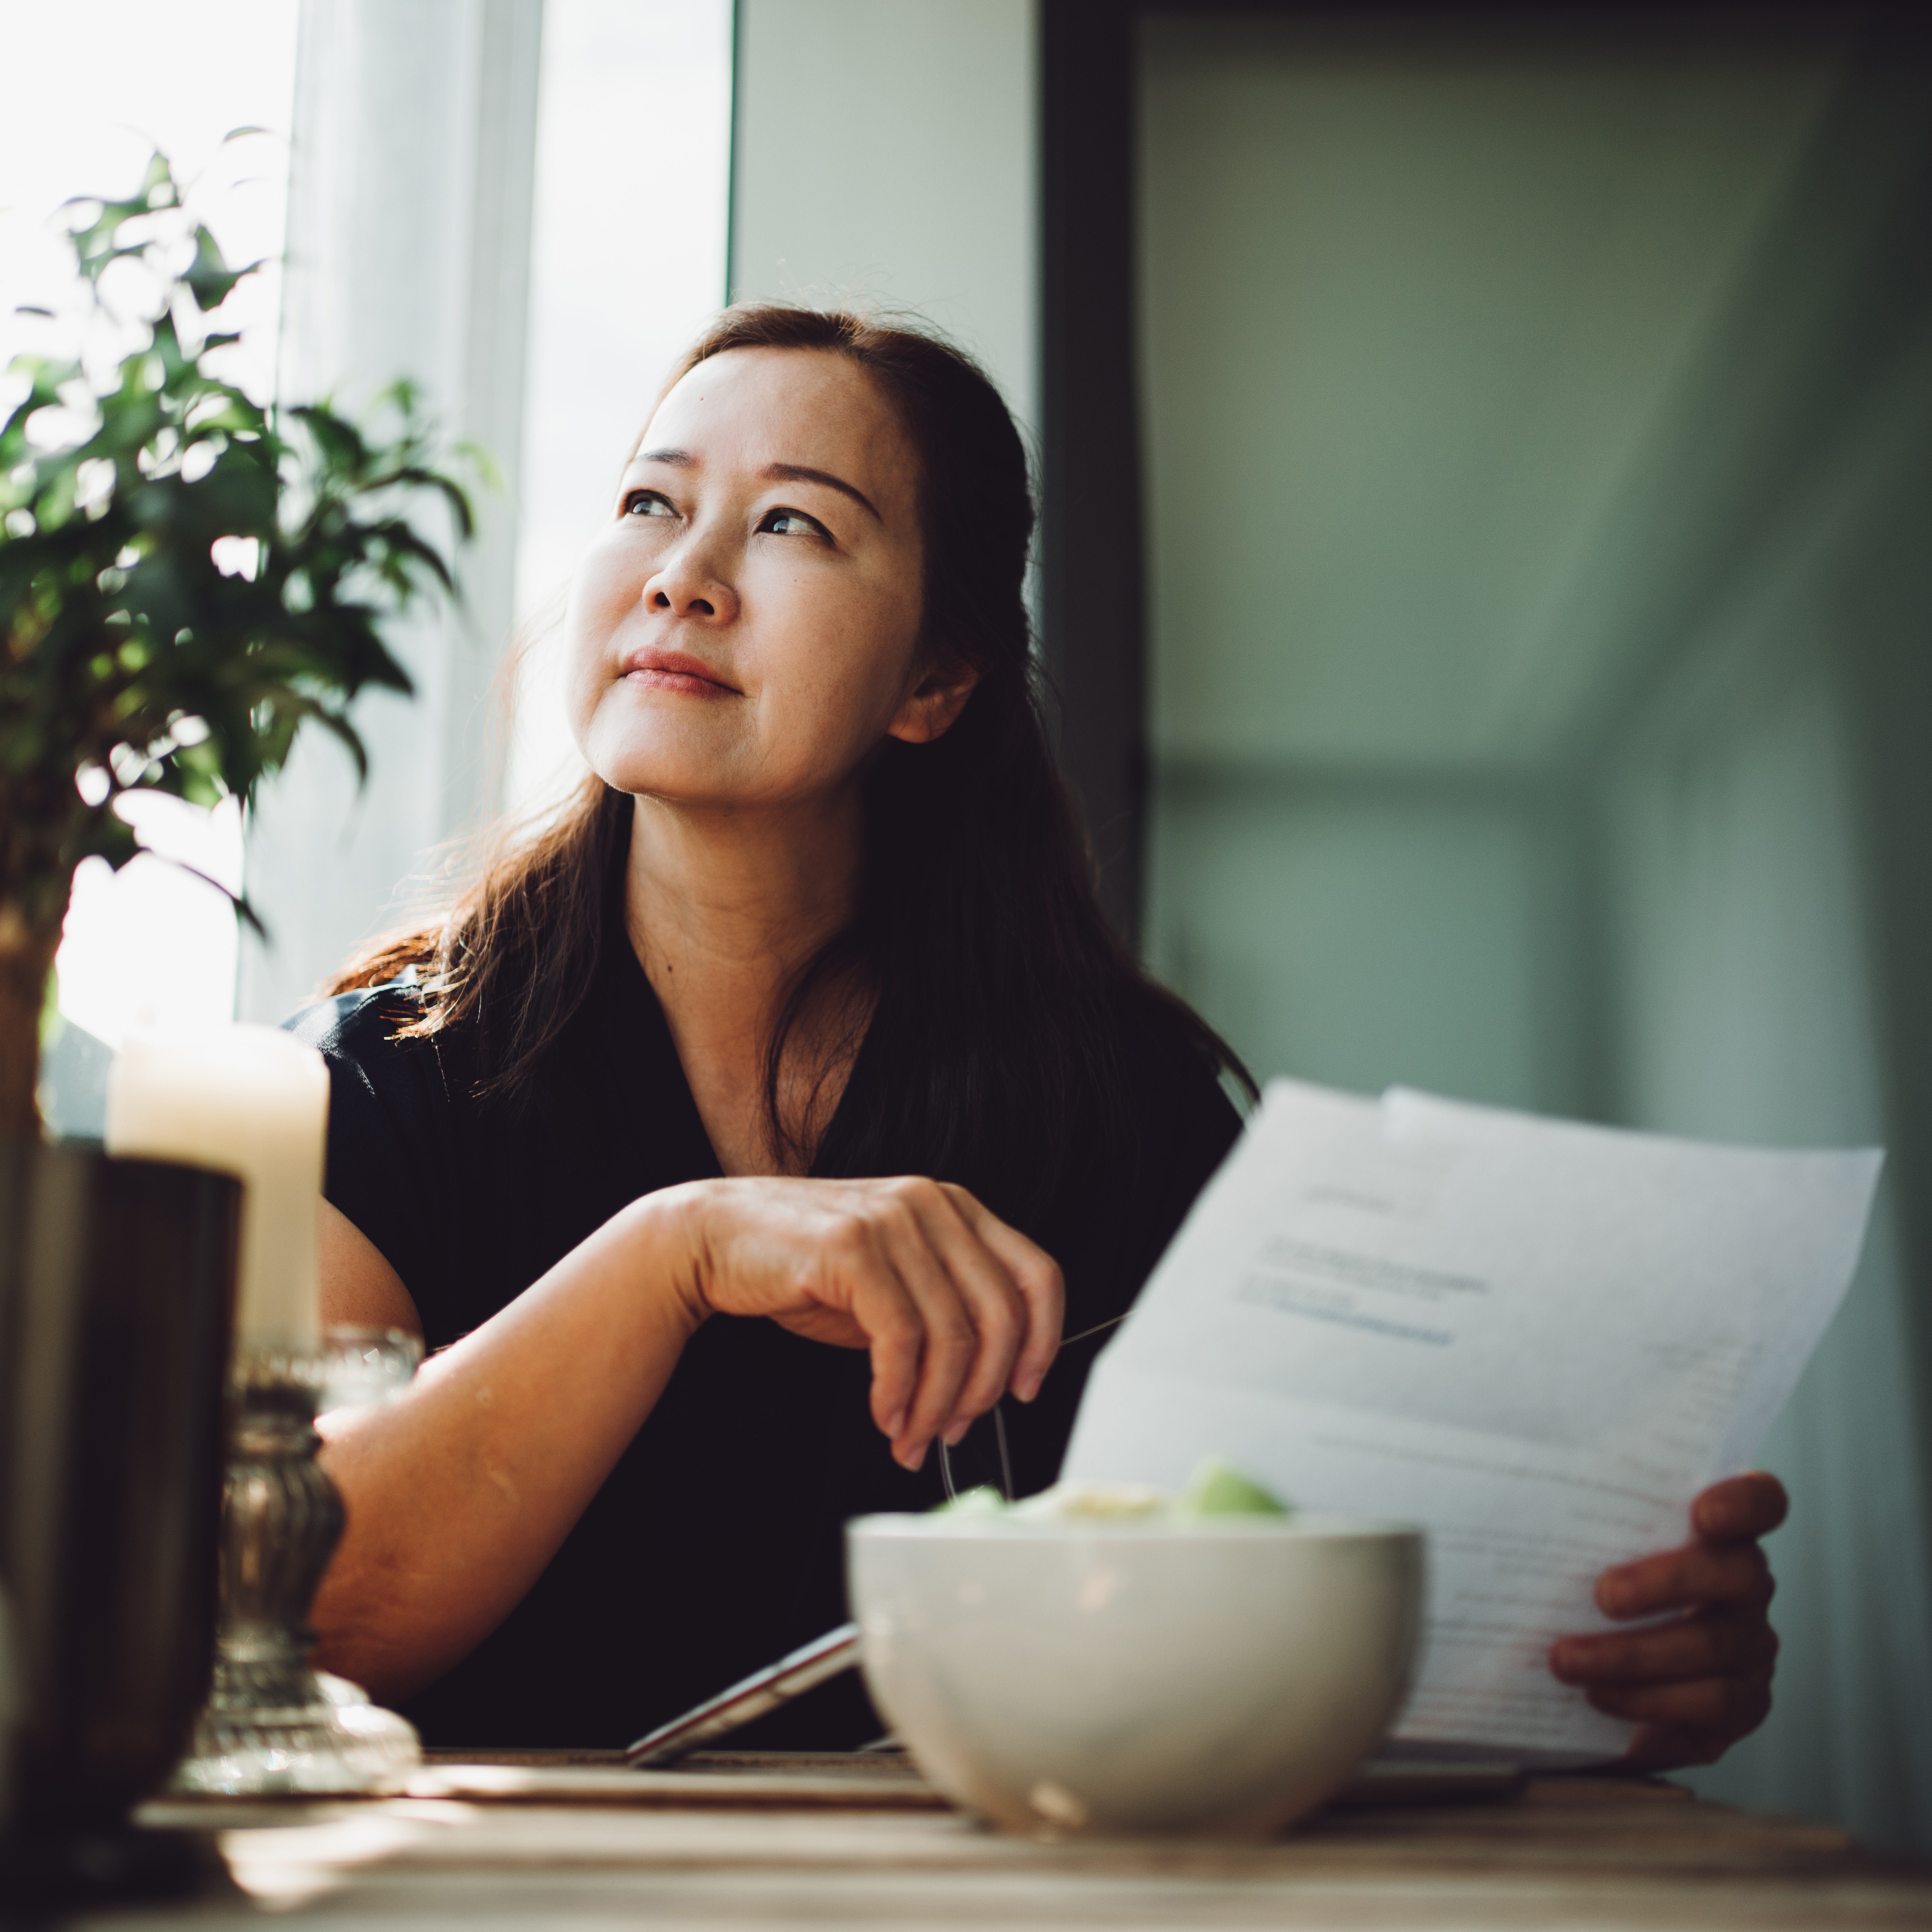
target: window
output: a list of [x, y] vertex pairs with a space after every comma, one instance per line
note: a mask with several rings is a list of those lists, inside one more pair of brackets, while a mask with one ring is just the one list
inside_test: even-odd
[[[14, 87], [0, 130], [0, 177], [8, 189], [0, 218], [0, 364], [18, 354], [71, 348], [73, 324], [85, 311], [56, 212], [68, 198], [95, 192], [124, 194], [136, 183], [153, 147], [166, 153], [231, 261], [270, 260], [281, 254], [297, 0], [179, 0], [164, 10], [127, 0], [96, 0], [90, 6], [17, 10], [7, 26], [9, 64], [34, 84]], [[140, 856], [116, 874], [98, 859], [80, 868], [57, 968], [63, 1020], [111, 1046], [136, 1022], [184, 1023], [226, 1018], [233, 1009], [236, 956], [235, 920], [223, 893], [158, 856]], [[208, 812], [158, 796], [133, 802], [128, 813], [143, 843], [235, 887], [240, 884], [242, 840], [238, 812]], [[230, 374], [253, 394], [265, 399], [273, 388], [280, 275], [272, 266], [238, 290], [229, 308], [243, 339], [230, 353]], [[56, 1130], [88, 1131], [91, 1110], [83, 1096], [78, 1114], [53, 1119]], [[56, 310], [53, 322], [15, 314], [26, 303]], [[0, 375], [0, 398], [10, 406], [18, 379]], [[271, 130], [223, 144], [229, 130], [247, 126]], [[58, 1040], [48, 1058], [56, 1088], [64, 1056]]]
[[665, 370], [724, 300], [731, 92], [731, 9], [728, 0], [547, 0], [538, 111], [516, 604], [532, 638], [519, 680], [505, 790], [512, 810], [532, 806], [581, 769], [562, 716], [554, 625], [545, 626], [594, 528], [605, 516], [632, 440], [643, 428]]

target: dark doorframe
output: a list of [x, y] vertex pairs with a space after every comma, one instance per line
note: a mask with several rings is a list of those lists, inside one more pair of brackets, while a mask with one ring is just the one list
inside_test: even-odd
[[1136, 7], [1131, 0], [1042, 0], [1040, 46], [1042, 496], [1041, 604], [1044, 662], [1060, 697], [1062, 765], [1089, 827], [1106, 912], [1131, 943], [1139, 935], [1145, 812], [1146, 649], [1135, 328]]

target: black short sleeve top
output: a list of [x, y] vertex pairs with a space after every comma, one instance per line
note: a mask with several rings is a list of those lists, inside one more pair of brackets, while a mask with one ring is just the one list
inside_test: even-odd
[[[656, 1407], [525, 1599], [470, 1655], [403, 1707], [431, 1744], [617, 1747], [844, 1618], [842, 1526], [858, 1514], [930, 1508], [942, 1495], [936, 1456], [916, 1475], [899, 1469], [869, 1418], [867, 1355], [804, 1340], [764, 1320], [716, 1317], [698, 1331]], [[641, 1194], [719, 1172], [660, 1006], [632, 949], [621, 939], [608, 950], [587, 1000], [552, 1052], [531, 1101], [517, 1110], [475, 1098], [460, 1036], [397, 1040], [418, 997], [404, 983], [338, 996], [307, 1009], [289, 1027], [326, 1055], [332, 1083], [326, 1194], [392, 1264], [416, 1302], [432, 1351], [484, 1324], [610, 1216]], [[1150, 1034], [1122, 1044], [1154, 1156], [1132, 1181], [1097, 1174], [1070, 1181], [1028, 1232], [1059, 1261], [1066, 1279], [1069, 1337], [1124, 1312], [1239, 1127], [1214, 1073], [1188, 1046]], [[1016, 1491], [1029, 1493], [1054, 1479], [1100, 1336], [1066, 1347], [1035, 1403], [1002, 1405]], [[763, 1719], [744, 1741], [772, 1748], [850, 1748], [882, 1730], [854, 1673]], [[960, 1485], [996, 1478], [994, 1431], [983, 1419], [951, 1456]], [[838, 1111], [863, 1108], [890, 1072], [862, 1046]]]

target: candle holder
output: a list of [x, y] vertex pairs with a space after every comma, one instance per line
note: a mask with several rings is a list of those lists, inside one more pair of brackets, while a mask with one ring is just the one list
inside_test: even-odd
[[[220, 1600], [213, 1688], [169, 1789], [178, 1794], [243, 1796], [275, 1794], [349, 1795], [397, 1789], [421, 1763], [420, 1741], [405, 1719], [374, 1705], [357, 1685], [312, 1668], [308, 1611], [344, 1527], [341, 1498], [316, 1460], [316, 1415], [345, 1384], [386, 1394], [407, 1380], [420, 1348], [411, 1338], [357, 1334], [316, 1349], [244, 1347], [238, 1351], [229, 1396], [229, 1454], [223, 1506]], [[371, 1361], [387, 1348], [392, 1366], [385, 1376]]]

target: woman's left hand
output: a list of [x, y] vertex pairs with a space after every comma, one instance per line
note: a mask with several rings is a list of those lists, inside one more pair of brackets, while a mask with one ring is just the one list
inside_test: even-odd
[[1551, 1648], [1550, 1667], [1560, 1680], [1583, 1688], [1595, 1708], [1640, 1724], [1624, 1761], [1649, 1770], [1711, 1762], [1762, 1723], [1771, 1706], [1771, 1679], [1779, 1643], [1766, 1615], [1775, 1585], [1758, 1541], [1785, 1520], [1789, 1499], [1778, 1478], [1762, 1472], [1730, 1479], [1702, 1492], [1690, 1508], [1693, 1540], [1679, 1548], [1607, 1570], [1598, 1581], [1598, 1606], [1608, 1617], [1622, 1622], [1679, 1611], [1674, 1620], [1642, 1630], [1562, 1638]]

